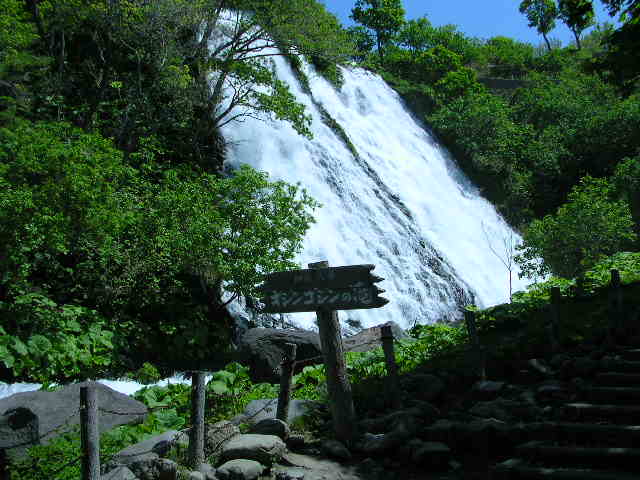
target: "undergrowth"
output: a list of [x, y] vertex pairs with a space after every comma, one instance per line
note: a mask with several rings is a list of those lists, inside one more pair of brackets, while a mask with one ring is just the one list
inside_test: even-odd
[[[564, 297], [560, 311], [561, 321], [560, 335], [562, 344], [569, 345], [580, 342], [601, 332], [607, 321], [607, 289], [611, 268], [619, 268], [623, 287], [629, 291], [627, 305], [637, 311], [640, 288], [640, 253], [620, 253], [602, 261], [586, 274], [583, 282], [583, 292], [577, 297], [575, 280], [555, 278], [530, 286], [527, 291], [514, 294], [512, 303], [475, 311], [480, 341], [493, 361], [511, 365], [514, 360], [539, 355], [546, 347], [550, 289], [559, 286]], [[190, 386], [185, 384], [170, 384], [166, 386], [146, 386], [132, 396], [154, 410], [141, 424], [121, 426], [101, 435], [100, 455], [103, 460], [128, 446], [168, 430], [179, 430], [190, 426]], [[454, 370], [474, 368], [464, 359], [469, 341], [465, 326], [433, 325], [417, 325], [408, 332], [412, 338], [395, 342], [395, 358], [401, 375], [426, 369]], [[232, 417], [242, 412], [251, 400], [263, 398], [277, 398], [279, 386], [265, 383], [255, 384], [250, 380], [248, 367], [233, 362], [214, 374], [206, 388], [206, 422], [211, 423]], [[27, 460], [10, 464], [11, 480], [53, 479], [55, 471], [80, 454], [80, 433], [74, 431], [59, 436], [47, 445], [31, 447]], [[380, 347], [366, 352], [346, 352], [345, 359], [356, 405], [366, 404], [381, 398], [380, 391], [386, 372], [383, 351]], [[324, 364], [306, 367], [293, 377], [292, 398], [328, 402]], [[291, 425], [293, 431], [323, 433], [323, 425], [317, 416], [307, 415]], [[60, 480], [76, 480], [80, 475], [78, 462], [54, 477]], [[152, 381], [156, 379], [152, 366], [147, 365], [140, 371], [138, 380]]]

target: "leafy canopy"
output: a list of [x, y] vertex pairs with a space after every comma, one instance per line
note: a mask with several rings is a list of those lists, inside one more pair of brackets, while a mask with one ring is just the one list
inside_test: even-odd
[[351, 12], [350, 18], [375, 32], [377, 43], [378, 52], [382, 60], [384, 57], [384, 49], [391, 40], [395, 38], [400, 28], [405, 23], [405, 11], [400, 0], [357, 0], [354, 7]]
[[541, 276], [552, 273], [568, 279], [579, 275], [590, 268], [603, 257], [632, 247], [637, 238], [633, 230], [634, 224], [627, 201], [612, 199], [612, 187], [607, 179], [595, 179], [587, 176], [569, 195], [567, 203], [561, 206], [555, 215], [548, 215], [540, 220], [534, 220], [524, 232], [522, 245], [517, 248], [523, 252], [514, 258], [520, 266], [522, 274], [527, 277]]
[[[110, 364], [111, 340], [118, 355], [135, 350], [142, 355], [152, 355], [152, 360], [189, 357], [183, 348], [192, 344], [196, 358], [207, 356], [210, 350], [228, 345], [227, 330], [220, 313], [224, 295], [253, 295], [263, 273], [297, 267], [292, 260], [301, 247], [303, 235], [313, 221], [311, 211], [319, 205], [297, 186], [267, 180], [267, 175], [244, 166], [226, 179], [184, 168], [164, 171], [158, 181], [151, 181], [142, 173], [153, 164], [143, 162], [139, 171], [127, 165], [111, 141], [63, 123], [17, 121], [0, 131], [0, 246], [0, 315], [13, 320], [2, 325], [6, 334], [0, 346], [0, 360], [24, 379], [81, 378]], [[22, 358], [26, 348], [41, 354]], [[158, 356], [164, 344], [169, 352]]]

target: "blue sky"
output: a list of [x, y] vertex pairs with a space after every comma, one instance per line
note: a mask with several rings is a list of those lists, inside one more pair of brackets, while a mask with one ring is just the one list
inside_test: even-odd
[[[519, 0], [402, 0], [407, 19], [411, 19], [426, 15], [433, 25], [456, 24], [459, 30], [470, 36], [484, 38], [500, 35], [511, 37], [537, 45], [543, 41], [542, 37], [536, 32], [535, 28], [528, 28], [526, 17], [518, 12]], [[348, 18], [356, 0], [319, 0], [333, 13], [338, 17], [344, 26], [353, 25], [353, 21]], [[550, 37], [560, 39], [565, 46], [573, 39], [573, 35], [561, 22], [557, 22], [557, 28], [551, 32]], [[600, 2], [596, 0], [596, 20], [601, 23], [605, 21], [614, 22]]]

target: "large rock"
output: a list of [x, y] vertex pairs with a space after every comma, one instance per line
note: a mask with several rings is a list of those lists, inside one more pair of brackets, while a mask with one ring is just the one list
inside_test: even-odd
[[223, 446], [221, 456], [222, 461], [242, 459], [254, 460], [262, 464], [270, 467], [274, 463], [280, 460], [286, 451], [286, 445], [278, 436], [270, 435], [244, 434], [233, 438]]
[[185, 442], [184, 433], [173, 430], [170, 430], [128, 447], [117, 453], [104, 467], [105, 472], [109, 472], [113, 469], [123, 466], [128, 467], [140, 480], [156, 480], [165, 469], [166, 471], [166, 466], [160, 458], [168, 453], [175, 444]]
[[[300, 361], [318, 357], [317, 363], [322, 363], [322, 355], [318, 333], [310, 331], [270, 329], [264, 328], [254, 328], [246, 331], [239, 342], [238, 348], [242, 363], [250, 367], [250, 375], [253, 383], [280, 383], [280, 366], [283, 356], [285, 343], [297, 344], [296, 359]], [[302, 364], [294, 373], [298, 373], [303, 368]]]
[[[118, 414], [101, 411], [99, 426], [101, 434], [121, 425], [143, 422], [148, 410], [143, 403], [97, 382], [82, 382], [67, 385], [63, 388], [55, 392], [40, 391], [20, 392], [0, 400], [0, 448], [7, 449], [8, 454], [15, 458], [23, 457], [28, 446], [48, 443], [54, 438], [74, 428], [80, 422], [79, 407], [81, 386], [90, 385], [97, 389], [97, 400], [99, 408], [123, 414]], [[10, 448], [15, 444], [26, 444], [19, 448]]]
[[359, 475], [356, 467], [342, 465], [337, 461], [329, 459], [315, 457], [294, 453], [286, 453], [281, 464], [274, 466], [275, 476], [276, 480], [369, 480], [373, 477], [369, 475]]
[[[277, 412], [277, 399], [259, 399], [250, 401], [242, 414], [237, 415], [229, 421], [235, 425], [242, 423], [246, 423], [254, 425], [266, 419], [274, 419]], [[286, 423], [290, 424], [298, 418], [313, 411], [322, 410], [326, 408], [322, 403], [310, 400], [291, 399]]]
[[206, 425], [205, 446], [205, 454], [210, 455], [215, 454], [220, 451], [224, 444], [236, 436], [240, 435], [240, 431], [238, 427], [231, 422], [224, 420], [210, 425]]
[[125, 466], [121, 466], [101, 476], [101, 480], [138, 480], [134, 474], [130, 469]]
[[392, 333], [395, 340], [415, 340], [404, 332], [400, 326], [392, 321], [391, 321], [368, 328], [362, 330], [356, 334], [345, 338], [343, 338], [343, 347], [345, 351], [362, 352], [369, 351], [381, 346], [381, 328], [384, 326], [391, 326]]
[[217, 476], [222, 480], [255, 480], [260, 476], [264, 469], [264, 468], [258, 461], [243, 459], [237, 459], [228, 461], [221, 465], [217, 470]]

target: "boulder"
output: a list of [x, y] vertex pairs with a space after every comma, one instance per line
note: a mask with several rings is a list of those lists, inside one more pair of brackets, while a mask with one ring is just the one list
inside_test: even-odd
[[225, 462], [217, 470], [217, 476], [222, 480], [255, 480], [263, 473], [264, 468], [258, 461], [243, 459], [236, 459]]
[[322, 444], [322, 450], [327, 456], [335, 458], [341, 460], [350, 460], [352, 456], [349, 451], [343, 443], [337, 440], [329, 439], [331, 440], [325, 440]]
[[274, 435], [242, 434], [233, 438], [222, 447], [221, 458], [224, 461], [239, 459], [243, 459], [254, 460], [269, 467], [274, 463], [280, 460], [286, 451], [286, 445], [281, 439]]
[[100, 480], [138, 480], [134, 474], [130, 469], [125, 466], [121, 466], [103, 475], [101, 475]]
[[443, 443], [439, 442], [419, 442], [413, 451], [411, 458], [411, 461], [415, 464], [421, 466], [429, 471], [441, 471], [447, 469], [451, 458], [451, 451], [449, 447]]
[[206, 431], [205, 436], [205, 453], [208, 455], [214, 454], [220, 451], [224, 444], [236, 436], [240, 435], [240, 429], [229, 421], [224, 420], [211, 424], [207, 424], [205, 428]]
[[211, 465], [207, 463], [203, 463], [198, 467], [198, 471], [204, 475], [205, 479], [206, 480], [217, 480], [216, 471], [216, 469]]
[[289, 450], [296, 451], [304, 448], [306, 444], [304, 435], [300, 434], [290, 434], [287, 438], [285, 442]]
[[61, 389], [53, 392], [41, 391], [20, 392], [0, 400], [0, 448], [6, 449], [8, 454], [15, 458], [22, 458], [25, 454], [25, 448], [10, 448], [14, 445], [25, 443], [29, 446], [39, 444], [46, 444], [54, 438], [74, 428], [80, 422], [79, 407], [81, 386], [92, 385], [97, 391], [97, 399], [99, 408], [123, 414], [118, 414], [101, 411], [99, 427], [101, 433], [108, 431], [120, 425], [140, 423], [146, 418], [147, 409], [145, 405], [129, 396], [118, 392], [98, 382], [82, 382], [67, 385]]
[[184, 434], [174, 430], [170, 430], [128, 447], [120, 451], [108, 462], [104, 466], [105, 473], [122, 466], [126, 466], [141, 480], [155, 480], [165, 471], [171, 466], [166, 465], [166, 460], [160, 458], [168, 453], [172, 448]]
[[[248, 423], [252, 425], [266, 419], [274, 419], [277, 412], [277, 399], [257, 399], [250, 402], [247, 406], [242, 414], [237, 415], [229, 421], [235, 425], [242, 423]], [[322, 403], [309, 400], [291, 399], [286, 423], [290, 424], [300, 417], [313, 411], [326, 410], [326, 408]]]
[[407, 395], [413, 398], [428, 402], [431, 402], [439, 398], [445, 389], [445, 384], [438, 376], [429, 374], [411, 374], [400, 377], [400, 387], [407, 392]]
[[248, 433], [256, 434], [269, 435], [275, 435], [282, 439], [286, 441], [287, 437], [289, 436], [290, 432], [288, 424], [278, 419], [272, 418], [274, 419], [268, 418], [270, 419], [264, 419], [257, 423], [251, 427]]
[[[355, 468], [351, 466], [342, 465], [337, 461], [330, 459], [312, 457], [311, 456], [287, 452], [283, 458], [281, 464], [274, 466], [275, 478], [285, 480], [371, 480], [370, 471], [364, 471], [364, 475], [358, 475]], [[304, 471], [304, 477], [299, 475]]]
[[472, 390], [472, 394], [475, 399], [480, 400], [492, 400], [499, 396], [501, 392], [505, 386], [505, 382], [491, 381], [478, 381], [473, 385]]
[[568, 385], [563, 382], [555, 380], [549, 380], [541, 383], [536, 389], [536, 400], [541, 403], [565, 403], [571, 400], [573, 395]]
[[391, 326], [392, 333], [395, 340], [402, 340], [415, 341], [415, 339], [404, 332], [398, 324], [390, 320], [389, 322], [364, 329], [354, 335], [342, 339], [344, 351], [362, 352], [369, 351], [381, 346], [381, 328], [384, 326]]
[[[238, 350], [242, 363], [250, 367], [250, 375], [253, 383], [280, 383], [280, 366], [283, 356], [285, 343], [292, 343], [297, 345], [296, 358], [299, 362], [316, 357], [320, 357], [316, 363], [322, 363], [322, 353], [318, 333], [312, 331], [254, 328], [246, 331], [239, 341]], [[294, 371], [295, 374], [301, 371], [304, 365], [300, 364]]]

